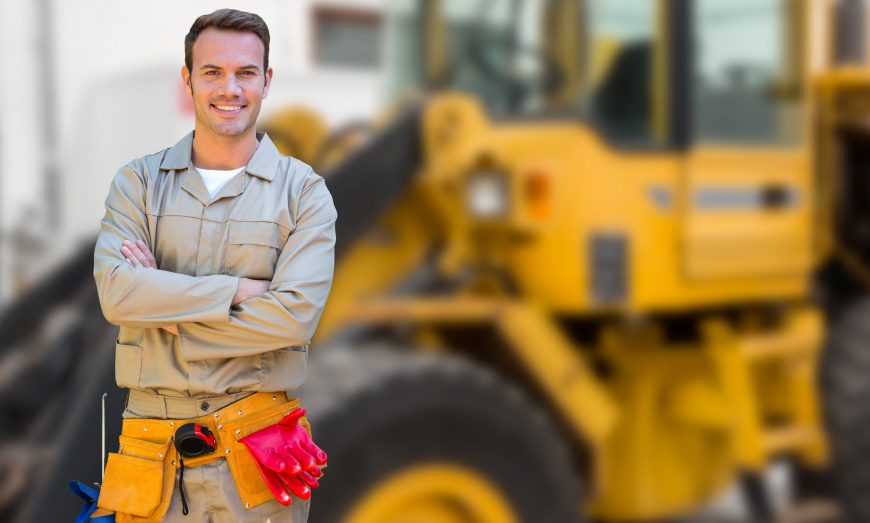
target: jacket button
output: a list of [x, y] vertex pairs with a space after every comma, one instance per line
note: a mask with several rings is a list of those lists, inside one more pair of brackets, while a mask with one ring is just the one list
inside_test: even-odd
[[202, 411], [207, 411], [209, 407], [209, 403], [206, 401], [202, 401], [200, 407]]

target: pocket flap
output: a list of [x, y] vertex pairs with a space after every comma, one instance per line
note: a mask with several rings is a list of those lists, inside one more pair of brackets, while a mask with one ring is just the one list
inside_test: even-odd
[[275, 248], [281, 248], [282, 244], [281, 231], [281, 227], [274, 223], [270, 222], [245, 222], [231, 221], [229, 225], [228, 237], [227, 244], [252, 244], [263, 245]]
[[268, 426], [275, 424], [300, 405], [297, 399], [287, 403], [281, 404], [249, 416], [224, 424], [228, 432], [231, 433], [236, 441], [250, 434]]
[[119, 438], [119, 453], [123, 455], [135, 457], [162, 462], [169, 445], [169, 441], [162, 443], [157, 443], [122, 435]]
[[142, 359], [142, 347], [126, 344], [116, 343], [115, 360], [115, 374], [118, 385], [122, 387], [138, 387], [140, 378]]

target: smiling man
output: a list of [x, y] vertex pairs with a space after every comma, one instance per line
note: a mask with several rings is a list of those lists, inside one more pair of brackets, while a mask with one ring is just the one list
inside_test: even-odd
[[115, 512], [117, 521], [305, 522], [311, 497], [327, 455], [312, 442], [305, 412], [291, 393], [305, 378], [308, 346], [328, 296], [333, 275], [336, 211], [323, 179], [301, 161], [281, 155], [265, 134], [257, 134], [255, 124], [273, 74], [268, 62], [270, 32], [260, 16], [226, 8], [196, 19], [185, 39], [185, 63], [180, 74], [192, 97], [196, 115], [194, 131], [171, 148], [134, 160], [118, 171], [110, 187], [96, 248], [94, 272], [103, 312], [109, 321], [120, 326], [115, 365], [117, 385], [129, 389], [118, 453], [110, 453], [98, 502], [101, 512]]

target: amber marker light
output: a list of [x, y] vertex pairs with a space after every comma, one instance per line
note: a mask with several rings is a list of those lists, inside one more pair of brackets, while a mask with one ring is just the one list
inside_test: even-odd
[[548, 220], [553, 216], [552, 197], [552, 187], [550, 175], [544, 169], [532, 169], [525, 175], [524, 191], [527, 209], [530, 218], [537, 221], [543, 221]]

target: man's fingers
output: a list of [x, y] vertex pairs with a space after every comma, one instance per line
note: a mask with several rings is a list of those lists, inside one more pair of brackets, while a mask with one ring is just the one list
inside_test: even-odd
[[140, 243], [144, 245], [141, 241], [136, 244], [125, 240], [121, 249], [123, 254], [135, 262], [134, 266], [139, 264], [145, 267], [156, 268], [156, 261], [147, 248], [147, 245], [144, 250], [137, 245]]
[[136, 261], [143, 266], [148, 267], [149, 265], [148, 260], [145, 256], [139, 249], [136, 245], [129, 241], [125, 241], [121, 251], [128, 257]]
[[134, 266], [139, 266], [141, 264], [138, 259], [134, 254], [132, 250], [125, 246], [122, 246], [121, 251], [124, 256], [126, 260]]
[[142, 253], [145, 255], [151, 265], [150, 266], [156, 268], [156, 259], [153, 254], [149, 249], [146, 243], [141, 240], [137, 240], [137, 245]]

